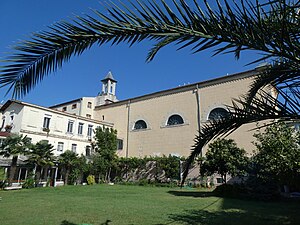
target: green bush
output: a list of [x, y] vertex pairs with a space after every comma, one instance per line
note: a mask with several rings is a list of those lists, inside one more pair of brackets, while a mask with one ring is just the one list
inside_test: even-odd
[[69, 183], [72, 184], [76, 183], [81, 173], [79, 169], [78, 168], [74, 168], [70, 171], [72, 172], [69, 174]]
[[[270, 183], [265, 183], [257, 181], [252, 180], [245, 184], [224, 184], [216, 187], [213, 193], [218, 196], [222, 197], [241, 198], [247, 199], [266, 200], [271, 200], [276, 199], [280, 197], [280, 194], [277, 187], [274, 185]], [[252, 184], [250, 184], [251, 181]]]
[[245, 184], [247, 188], [248, 192], [248, 196], [251, 198], [266, 200], [279, 198], [280, 196], [280, 191], [279, 187], [276, 183], [275, 181], [270, 180], [266, 181], [255, 176], [251, 176], [246, 180]]
[[2, 169], [0, 166], [0, 180], [5, 180], [6, 179], [5, 175], [5, 171], [3, 167]]
[[243, 185], [235, 184], [223, 184], [221, 185], [216, 187], [214, 191], [213, 191], [217, 196], [226, 197], [240, 197], [247, 192], [244, 186]]
[[0, 189], [3, 189], [6, 185], [6, 179], [5, 175], [4, 168], [0, 168]]
[[22, 187], [27, 189], [32, 188], [36, 187], [35, 186], [35, 181], [32, 175], [29, 175], [25, 181], [22, 185]]
[[178, 186], [178, 182], [175, 180], [167, 183], [157, 182], [153, 180], [154, 181], [152, 181], [148, 179], [141, 179], [141, 180], [134, 182], [130, 181], [126, 182], [120, 182], [117, 184], [124, 185], [129, 185], [142, 186], [146, 186], [165, 187], [169, 187], [171, 188], [176, 187]]
[[88, 185], [92, 185], [95, 184], [95, 176], [94, 175], [90, 175], [87, 177], [87, 181]]
[[6, 187], [6, 180], [0, 180], [0, 189], [2, 189]]

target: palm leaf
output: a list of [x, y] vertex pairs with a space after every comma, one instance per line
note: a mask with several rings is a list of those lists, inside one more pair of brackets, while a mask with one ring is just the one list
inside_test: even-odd
[[[269, 124], [275, 123], [285, 121], [299, 121], [300, 117], [300, 105], [294, 98], [295, 96], [291, 97], [280, 90], [279, 91], [283, 100], [279, 101], [279, 99], [261, 89], [260, 92], [252, 99], [251, 104], [248, 104], [247, 97], [233, 100], [232, 106], [228, 106], [229, 116], [218, 120], [213, 120], [201, 127], [201, 129], [195, 139], [195, 143], [191, 150], [191, 153], [187, 160], [183, 175], [182, 186], [184, 183], [184, 179], [188, 176], [189, 168], [197, 157], [202, 155], [202, 148], [212, 140], [221, 136], [226, 136], [233, 132], [245, 124], [254, 123], [265, 121]], [[300, 91], [296, 91], [295, 95], [300, 96]]]
[[[235, 100], [230, 108], [230, 117], [217, 121], [213, 121], [209, 124], [204, 126], [197, 137], [193, 151], [188, 160], [187, 167], [201, 153], [202, 147], [215, 137], [232, 132], [244, 124], [273, 119], [280, 120], [286, 120], [299, 119], [299, 68], [300, 56], [299, 1], [270, 0], [262, 4], [257, 1], [243, 0], [237, 2], [224, 0], [220, 2], [216, 0], [214, 6], [205, 1], [203, 6], [194, 0], [191, 7], [183, 0], [173, 0], [171, 5], [162, 0], [158, 1], [150, 0], [146, 3], [136, 0], [130, 7], [124, 4], [117, 5], [113, 3], [107, 4], [106, 12], [94, 11], [94, 15], [78, 16], [71, 22], [62, 21], [53, 25], [46, 31], [33, 34], [30, 40], [23, 41], [14, 47], [15, 51], [12, 55], [8, 56], [0, 70], [0, 85], [9, 86], [9, 90], [13, 90], [13, 97], [22, 97], [27, 93], [48, 74], [58, 69], [73, 56], [81, 54], [95, 44], [99, 46], [109, 43], [115, 45], [123, 42], [131, 45], [146, 40], [156, 41], [154, 45], [150, 50], [146, 60], [151, 61], [161, 48], [171, 44], [176, 44], [179, 49], [190, 48], [194, 54], [208, 49], [213, 50], [214, 54], [232, 53], [238, 60], [242, 51], [247, 50], [255, 50], [264, 55], [251, 63], [261, 62], [267, 60], [271, 63], [269, 67], [259, 73], [248, 94], [244, 99]], [[278, 100], [265, 92], [265, 88], [269, 85], [273, 85], [279, 96]], [[185, 176], [189, 173], [185, 170]]]
[[81, 54], [95, 44], [100, 46], [109, 42], [114, 45], [123, 42], [132, 45], [147, 39], [158, 41], [147, 55], [147, 60], [151, 61], [159, 50], [165, 46], [173, 43], [181, 45], [178, 49], [190, 47], [194, 53], [210, 49], [215, 49], [215, 54], [228, 53], [234, 53], [235, 57], [239, 58], [242, 51], [246, 49], [260, 50], [268, 56], [259, 60], [274, 57], [281, 57], [299, 63], [299, 21], [297, 11], [299, 7], [299, 2], [270, 1], [265, 4], [253, 3], [247, 0], [243, 0], [239, 4], [225, 0], [221, 3], [217, 0], [215, 8], [206, 2], [202, 7], [194, 0], [193, 6], [189, 6], [185, 0], [173, 0], [172, 4], [168, 4], [163, 0], [157, 1], [151, 0], [147, 3], [136, 0], [130, 7], [122, 3], [118, 5], [111, 3], [106, 5], [108, 14], [94, 10], [94, 16], [78, 16], [70, 22], [62, 21], [50, 26], [47, 31], [32, 34], [31, 40], [23, 41], [14, 47], [15, 52], [4, 60], [4, 65], [0, 70], [0, 85], [8, 87], [13, 90], [13, 97], [21, 97], [25, 95], [47, 75], [62, 67], [63, 63], [69, 61], [71, 57]]

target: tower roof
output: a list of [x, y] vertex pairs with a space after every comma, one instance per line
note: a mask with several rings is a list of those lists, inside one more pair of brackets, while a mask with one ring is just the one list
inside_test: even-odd
[[106, 75], [104, 79], [100, 80], [103, 82], [104, 81], [110, 80], [116, 82], [117, 82], [113, 77], [112, 73], [111, 72], [110, 70], [107, 75]]

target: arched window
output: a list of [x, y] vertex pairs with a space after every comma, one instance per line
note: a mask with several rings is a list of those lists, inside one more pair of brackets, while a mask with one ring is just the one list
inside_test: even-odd
[[147, 128], [147, 125], [145, 121], [143, 120], [138, 120], [136, 123], [135, 121], [134, 130], [145, 129]]
[[221, 120], [219, 119], [225, 118], [229, 116], [229, 112], [223, 108], [216, 108], [214, 109], [209, 113], [208, 120]]
[[173, 115], [168, 118], [167, 125], [169, 126], [174, 125], [183, 124], [184, 122], [183, 118], [179, 115], [175, 114], [176, 115]]

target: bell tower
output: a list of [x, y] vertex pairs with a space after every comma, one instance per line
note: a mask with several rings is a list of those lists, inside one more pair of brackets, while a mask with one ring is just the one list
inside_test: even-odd
[[111, 95], [115, 96], [116, 86], [117, 81], [113, 78], [113, 76], [111, 72], [109, 72], [104, 79], [101, 80], [102, 84], [102, 94], [107, 95]]
[[98, 94], [96, 104], [98, 106], [102, 105], [107, 104], [118, 101], [116, 97], [116, 85], [117, 81], [114, 78], [110, 70], [103, 80], [101, 80], [102, 84], [102, 91]]

